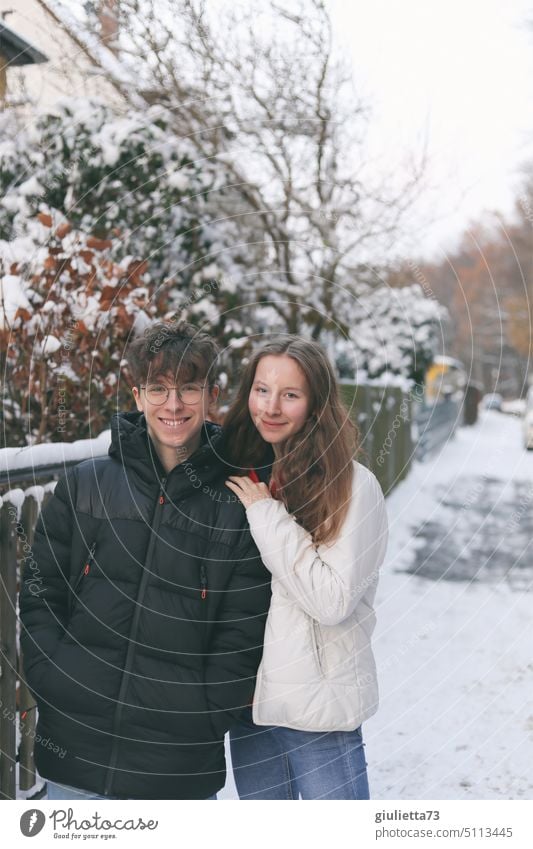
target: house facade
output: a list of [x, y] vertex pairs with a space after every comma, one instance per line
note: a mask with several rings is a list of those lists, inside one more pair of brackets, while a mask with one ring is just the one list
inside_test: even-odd
[[46, 56], [46, 61], [17, 65], [12, 61], [3, 62], [5, 92], [3, 108], [14, 107], [45, 111], [62, 97], [96, 97], [101, 98], [120, 107], [122, 100], [116, 89], [109, 81], [109, 74], [90, 59], [92, 53], [98, 51], [98, 57], [116, 61], [112, 51], [105, 47], [96, 35], [89, 36], [79, 26], [67, 3], [53, 0], [0, 0], [0, 23], [9, 29], [10, 35], [21, 40], [38, 53]]

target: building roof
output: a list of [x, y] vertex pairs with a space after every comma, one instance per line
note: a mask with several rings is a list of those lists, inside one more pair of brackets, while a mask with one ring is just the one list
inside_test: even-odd
[[48, 61], [48, 57], [8, 27], [2, 22], [0, 22], [0, 55], [7, 61], [9, 65], [17, 66], [42, 63]]

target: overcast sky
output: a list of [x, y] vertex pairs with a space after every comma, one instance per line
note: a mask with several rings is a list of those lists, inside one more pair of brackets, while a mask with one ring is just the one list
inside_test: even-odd
[[[355, 80], [372, 108], [369, 141], [372, 154], [380, 152], [386, 165], [398, 163], [412, 152], [419, 154], [426, 142], [430, 159], [426, 179], [432, 187], [421, 202], [412, 221], [414, 237], [401, 245], [401, 253], [437, 254], [452, 248], [462, 230], [486, 210], [498, 210], [510, 215], [520, 182], [520, 167], [527, 161], [533, 162], [533, 0], [327, 0], [341, 45], [352, 59]], [[219, 14], [228, 0], [207, 0], [208, 6]], [[68, 7], [82, 9], [82, 0], [69, 0]], [[428, 228], [428, 220], [438, 219]]]
[[[424, 249], [440, 252], [450, 248], [461, 229], [485, 209], [511, 210], [513, 194], [519, 183], [519, 167], [526, 159], [533, 160], [533, 0], [347, 0], [329, 0], [338, 33], [353, 59], [355, 76], [373, 106], [372, 144], [394, 157], [400, 148], [418, 150], [427, 135], [431, 160], [427, 176], [437, 188], [429, 205], [443, 218], [424, 236]], [[422, 206], [420, 216], [426, 215]]]

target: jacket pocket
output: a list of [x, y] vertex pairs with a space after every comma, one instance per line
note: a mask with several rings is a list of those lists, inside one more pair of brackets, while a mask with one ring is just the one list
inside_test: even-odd
[[311, 636], [314, 654], [317, 667], [319, 672], [322, 677], [326, 677], [327, 671], [327, 667], [324, 647], [320, 625], [314, 618], [312, 621]]

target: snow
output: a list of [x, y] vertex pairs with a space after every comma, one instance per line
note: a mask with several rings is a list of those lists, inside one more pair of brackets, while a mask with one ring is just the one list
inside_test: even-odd
[[[45, 486], [39, 485], [38, 485], [27, 488], [25, 491], [25, 498], [33, 497], [39, 506], [41, 505], [46, 491]], [[56, 482], [53, 482], [54, 487]]]
[[80, 440], [70, 443], [52, 443], [42, 444], [21, 448], [5, 448], [0, 450], [0, 473], [11, 472], [21, 469], [60, 464], [64, 462], [79, 461], [93, 457], [105, 456], [108, 452], [111, 436], [110, 430], [106, 430], [94, 439]]
[[134, 321], [132, 327], [132, 336], [135, 337], [142, 336], [146, 329], [152, 324], [152, 320], [144, 312], [140, 311], [136, 313]]
[[109, 124], [104, 124], [94, 136], [94, 140], [95, 146], [101, 150], [105, 165], [114, 166], [118, 160], [122, 151], [122, 147], [125, 141], [129, 139], [139, 128], [139, 121], [131, 118], [119, 118]]
[[0, 505], [8, 503], [14, 506], [17, 511], [17, 519], [20, 519], [21, 512], [25, 498], [25, 494], [23, 490], [19, 488], [15, 488], [5, 493], [1, 498]]
[[246, 346], [250, 340], [246, 336], [239, 338], [232, 338], [228, 343], [228, 348], [233, 350], [237, 350]]
[[181, 171], [175, 171], [165, 176], [168, 185], [172, 188], [176, 189], [179, 191], [186, 191], [190, 186], [190, 179]]
[[41, 195], [44, 193], [44, 189], [35, 176], [32, 176], [27, 180], [22, 183], [17, 187], [17, 191], [24, 196]]
[[202, 315], [206, 317], [206, 319], [214, 324], [219, 319], [219, 311], [217, 306], [207, 298], [204, 298], [191, 306], [190, 311], [197, 315]]
[[441, 324], [447, 317], [447, 310], [434, 299], [426, 297], [420, 285], [414, 284], [397, 289], [381, 286], [370, 293], [361, 295], [355, 304], [345, 304], [345, 312], [350, 318], [350, 340], [340, 339], [335, 343], [338, 365], [341, 360], [355, 372], [363, 371], [371, 378], [378, 378], [382, 375], [413, 377], [415, 372], [430, 364], [435, 356], [442, 332]]
[[44, 355], [44, 356], [55, 353], [57, 351], [61, 348], [61, 343], [59, 339], [52, 334], [48, 334], [45, 339], [43, 343], [40, 347], [40, 354]]
[[[480, 531], [475, 492], [480, 481], [496, 480], [500, 489], [495, 502], [503, 499], [513, 484], [533, 482], [533, 456], [523, 450], [519, 422], [488, 410], [476, 427], [458, 429], [455, 438], [430, 462], [415, 465], [409, 477], [394, 490], [387, 503], [391, 526], [389, 551], [378, 593], [377, 622], [375, 646], [381, 685], [381, 710], [364, 726], [373, 795], [377, 798], [478, 799], [531, 798], [533, 791], [533, 743], [532, 656], [533, 632], [532, 595], [525, 590], [515, 592], [507, 582], [483, 583], [426, 579], [401, 571], [413, 563], [418, 542], [412, 530], [442, 517], [452, 538], [460, 521], [470, 521], [469, 544]], [[453, 514], [442, 502], [460, 486], [470, 494]], [[513, 527], [508, 525], [501, 535], [510, 570], [517, 555], [512, 546]], [[495, 506], [486, 505], [485, 518], [490, 522]], [[533, 487], [527, 509], [532, 513]], [[516, 522], [518, 511], [508, 517]]]
[[30, 305], [27, 297], [25, 293], [25, 285], [21, 277], [7, 274], [0, 278], [0, 329], [8, 329], [12, 323], [16, 312], [19, 307], [28, 309]]
[[55, 488], [57, 482], [53, 481], [43, 486], [39, 485], [30, 487], [24, 490], [17, 488], [10, 490], [0, 497], [0, 507], [5, 503], [9, 503], [16, 507], [17, 511], [17, 518], [20, 519], [22, 509], [24, 502], [27, 498], [33, 497], [40, 508], [46, 492]]

